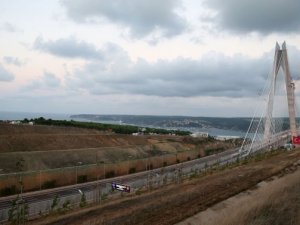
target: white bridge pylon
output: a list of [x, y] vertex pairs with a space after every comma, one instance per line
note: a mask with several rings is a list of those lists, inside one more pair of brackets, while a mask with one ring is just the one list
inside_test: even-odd
[[[281, 48], [277, 42], [276, 44], [272, 71], [267, 81], [268, 83], [264, 90], [267, 96], [267, 106], [265, 111], [260, 117], [255, 114], [252, 119], [248, 130], [245, 137], [242, 145], [239, 151], [240, 155], [248, 155], [254, 152], [262, 150], [266, 150], [276, 146], [278, 146], [291, 139], [291, 137], [297, 137], [295, 102], [294, 91], [295, 87], [290, 73], [286, 43], [284, 42]], [[276, 93], [276, 85], [280, 69], [282, 69], [284, 77], [285, 86], [287, 98], [287, 103], [290, 129], [286, 130], [276, 130], [275, 127], [283, 123], [284, 118], [273, 118], [273, 113], [274, 97]], [[282, 107], [286, 107], [284, 104]]]

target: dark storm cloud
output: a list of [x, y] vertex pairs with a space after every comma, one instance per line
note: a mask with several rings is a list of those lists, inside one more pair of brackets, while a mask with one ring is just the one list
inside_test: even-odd
[[300, 7], [300, 0], [263, 0], [259, 1], [247, 0], [205, 0], [206, 5], [212, 9], [216, 10], [217, 14], [214, 21], [220, 26], [220, 28], [232, 30], [232, 31], [245, 33], [250, 32], [258, 32], [264, 34], [274, 33], [299, 32], [300, 28], [300, 15], [299, 11]]
[[35, 40], [34, 44], [34, 48], [57, 56], [69, 58], [73, 58], [94, 59], [101, 59], [102, 55], [101, 51], [98, 51], [96, 47], [92, 44], [77, 40], [77, 39], [72, 37], [63, 39], [64, 38], [53, 41], [49, 40], [44, 42], [43, 38], [39, 37]]
[[[225, 56], [221, 54], [211, 53], [198, 60], [180, 58], [171, 61], [163, 60], [154, 63], [150, 63], [141, 59], [134, 63], [127, 57], [112, 58], [100, 63], [92, 62], [85, 65], [82, 69], [74, 71], [72, 76], [68, 78], [67, 82], [70, 87], [75, 89], [80, 88], [87, 90], [92, 93], [100, 95], [107, 94], [136, 94], [169, 97], [213, 96], [242, 97], [257, 96], [260, 90], [264, 87], [267, 77], [271, 71], [274, 51], [273, 50], [259, 58], [255, 59], [240, 55], [236, 55], [232, 57]], [[291, 51], [289, 52], [292, 75], [297, 76], [294, 71], [300, 71], [300, 67], [297, 62], [300, 57], [300, 52], [296, 48], [288, 47]], [[120, 55], [124, 56], [124, 52]]]
[[0, 64], [0, 82], [3, 81], [10, 81], [14, 80], [14, 75], [8, 71]]
[[180, 0], [136, 0], [116, 0], [112, 1], [104, 0], [62, 0], [62, 5], [66, 7], [68, 16], [77, 22], [99, 21], [106, 19], [112, 22], [130, 28], [131, 34], [137, 37], [142, 37], [147, 35], [158, 28], [161, 31], [163, 36], [172, 36], [180, 34], [185, 30], [187, 25], [185, 20], [174, 11], [182, 5]]

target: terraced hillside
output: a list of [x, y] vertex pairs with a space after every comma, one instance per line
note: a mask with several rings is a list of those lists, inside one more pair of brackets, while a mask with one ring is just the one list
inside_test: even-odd
[[16, 166], [21, 160], [23, 163], [22, 171], [35, 170], [73, 166], [80, 162], [83, 164], [93, 164], [99, 162], [111, 163], [129, 160], [135, 160], [153, 156], [157, 156], [173, 154], [178, 154], [178, 160], [184, 161], [194, 157], [183, 154], [192, 151], [196, 152], [195, 157], [200, 157], [218, 151], [222, 151], [234, 147], [237, 143], [218, 141], [210, 138], [206, 139], [193, 138], [186, 136], [152, 135], [138, 136], [114, 134], [109, 132], [105, 132], [92, 129], [87, 129], [68, 127], [45, 126], [37, 125], [32, 126], [28, 125], [15, 125], [0, 123], [0, 173], [11, 172], [21, 170]]

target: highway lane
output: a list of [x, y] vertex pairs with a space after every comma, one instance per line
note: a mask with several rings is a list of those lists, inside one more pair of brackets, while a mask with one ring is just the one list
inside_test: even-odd
[[[108, 194], [111, 190], [111, 183], [114, 182], [125, 184], [131, 186], [132, 190], [140, 188], [145, 185], [150, 181], [158, 183], [162, 183], [163, 176], [170, 180], [173, 175], [179, 171], [183, 174], [187, 174], [191, 172], [191, 170], [200, 170], [216, 163], [226, 163], [235, 159], [239, 149], [237, 148], [209, 156], [160, 168], [122, 176], [85, 183], [38, 191], [23, 193], [22, 197], [29, 206], [29, 210], [33, 206], [43, 212], [49, 211], [49, 205], [57, 195], [61, 199], [66, 199], [70, 197], [73, 201], [80, 201], [80, 190], [87, 195], [87, 199], [98, 198], [94, 195], [99, 195], [98, 190], [101, 190], [101, 194]], [[0, 198], [0, 221], [4, 221], [7, 217], [6, 213], [11, 206], [11, 202], [17, 197], [17, 195]], [[37, 213], [36, 210], [30, 214], [33, 215]]]

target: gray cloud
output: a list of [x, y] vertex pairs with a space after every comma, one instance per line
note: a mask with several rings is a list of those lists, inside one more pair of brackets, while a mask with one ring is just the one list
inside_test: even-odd
[[63, 39], [64, 38], [53, 41], [49, 40], [50, 41], [44, 41], [43, 38], [39, 37], [35, 40], [34, 44], [34, 48], [54, 55], [62, 57], [71, 58], [95, 59], [100, 59], [103, 57], [101, 51], [98, 51], [96, 47], [92, 44], [77, 40], [76, 38], [71, 37]]
[[44, 82], [45, 86], [53, 88], [59, 87], [61, 83], [60, 79], [55, 76], [54, 74], [47, 72], [45, 72], [42, 78]]
[[0, 26], [0, 30], [1, 30], [12, 33], [18, 32], [20, 31], [17, 27], [10, 23], [6, 22], [1, 25]]
[[8, 71], [0, 64], [0, 82], [3, 81], [10, 81], [14, 80], [14, 75]]
[[[87, 90], [91, 93], [99, 95], [108, 94], [137, 94], [153, 96], [172, 97], [212, 96], [239, 97], [249, 97], [257, 96], [259, 90], [263, 88], [267, 77], [271, 70], [274, 51], [270, 51], [259, 58], [255, 59], [240, 55], [236, 55], [232, 57], [225, 56], [221, 54], [211, 53], [198, 60], [180, 58], [170, 61], [162, 60], [155, 63], [150, 63], [141, 59], [134, 63], [128, 59], [112, 59], [104, 61], [100, 64], [94, 62], [86, 64], [84, 68], [74, 71], [72, 77], [67, 82], [71, 88], [75, 89], [79, 88]], [[294, 71], [300, 71], [300, 67], [297, 62], [300, 56], [300, 52], [297, 48], [288, 47], [290, 56], [290, 61], [292, 74], [297, 77], [299, 75]]]
[[181, 0], [150, 0], [152, 1], [144, 0], [116, 0], [112, 1], [102, 0], [62, 0], [62, 5], [66, 7], [68, 16], [77, 22], [99, 21], [106, 19], [112, 22], [130, 28], [131, 34], [137, 37], [143, 37], [151, 33], [152, 31], [157, 30], [161, 31], [163, 36], [171, 36], [178, 35], [186, 29], [187, 24], [185, 20], [174, 11], [181, 6]]
[[300, 7], [300, 1], [296, 0], [289, 0], [285, 1], [281, 0], [263, 0], [259, 1], [245, 0], [205, 0], [207, 6], [218, 12], [215, 18], [215, 22], [222, 28], [228, 29], [237, 32], [247, 33], [248, 32], [258, 32], [264, 34], [274, 33], [299, 32], [300, 28], [300, 15], [299, 11]]
[[4, 62], [8, 64], [12, 64], [16, 66], [21, 66], [23, 64], [19, 59], [15, 57], [14, 57], [7, 56], [3, 57]]
[[57, 88], [61, 86], [61, 80], [52, 73], [48, 72], [44, 72], [44, 74], [35, 80], [32, 81], [23, 87], [21, 89], [25, 91], [30, 91], [40, 89], [52, 89]]

